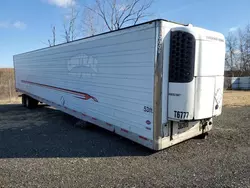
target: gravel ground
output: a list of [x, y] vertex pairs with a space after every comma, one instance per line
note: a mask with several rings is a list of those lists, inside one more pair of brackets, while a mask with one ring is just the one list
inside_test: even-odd
[[214, 127], [207, 140], [192, 139], [159, 152], [153, 152], [141, 146], [121, 137], [97, 127], [85, 128], [80, 128], [72, 125], [75, 120], [62, 112], [43, 106], [33, 110], [29, 110], [18, 104], [1, 104], [0, 109], [0, 187], [250, 187], [250, 106], [238, 107], [224, 107], [222, 115], [214, 120]]

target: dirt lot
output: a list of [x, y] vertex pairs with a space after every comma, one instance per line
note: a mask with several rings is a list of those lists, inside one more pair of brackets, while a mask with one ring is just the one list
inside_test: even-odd
[[235, 107], [250, 106], [250, 91], [237, 91], [227, 90], [229, 91], [225, 91], [224, 94], [223, 105], [229, 107]]
[[96, 127], [85, 129], [73, 126], [74, 119], [63, 113], [45, 106], [32, 110], [26, 109], [19, 104], [0, 104], [0, 187], [196, 187], [250, 187], [250, 105], [249, 100], [250, 92], [244, 92], [244, 97], [242, 92], [227, 92], [225, 96], [223, 114], [214, 120], [214, 128], [207, 140], [192, 139], [180, 144], [159, 152], [153, 152], [139, 145]]

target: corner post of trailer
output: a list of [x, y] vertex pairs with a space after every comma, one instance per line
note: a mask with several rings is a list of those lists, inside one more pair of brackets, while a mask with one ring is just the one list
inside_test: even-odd
[[162, 114], [162, 89], [163, 59], [163, 48], [164, 48], [163, 44], [163, 40], [162, 33], [163, 33], [162, 29], [162, 20], [158, 20], [155, 27], [156, 29], [156, 38], [155, 53], [154, 74], [154, 84], [153, 105], [153, 124], [153, 148], [154, 150], [158, 150], [162, 148], [162, 128], [161, 124]]

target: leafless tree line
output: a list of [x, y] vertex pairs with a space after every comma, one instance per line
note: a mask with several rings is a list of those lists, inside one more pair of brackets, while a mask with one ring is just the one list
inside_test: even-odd
[[[232, 72], [232, 76], [239, 76], [246, 75], [250, 76], [250, 24], [249, 24], [243, 29], [239, 29], [235, 32], [231, 33], [230, 32], [226, 38], [227, 52], [226, 50], [225, 66], [228, 71]], [[236, 75], [233, 74], [238, 74]]]
[[[118, 30], [122, 28], [130, 25], [134, 25], [150, 15], [148, 11], [152, 4], [154, 0], [93, 0], [91, 4], [88, 5], [84, 4], [81, 5], [79, 2], [72, 4], [69, 8], [69, 14], [66, 15], [63, 25], [63, 34], [62, 36], [65, 42], [69, 42], [81, 37], [94, 35], [101, 32], [107, 31]], [[52, 38], [48, 40], [48, 45], [53, 47], [56, 43], [58, 36], [56, 32], [56, 26], [52, 24], [51, 28]]]

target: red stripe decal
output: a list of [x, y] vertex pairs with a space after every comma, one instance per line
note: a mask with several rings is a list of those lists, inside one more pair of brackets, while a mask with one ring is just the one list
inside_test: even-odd
[[121, 128], [121, 131], [128, 133], [128, 130]]
[[41, 87], [45, 87], [51, 89], [57, 90], [59, 91], [68, 93], [78, 95], [74, 97], [79, 98], [83, 100], [87, 100], [91, 99], [95, 101], [96, 102], [98, 102], [98, 100], [94, 97], [86, 93], [81, 92], [67, 89], [53, 86], [48, 85], [44, 84], [37, 83], [24, 80], [22, 80], [20, 81], [27, 84], [31, 84], [36, 85]]
[[139, 136], [139, 138], [146, 140], [148, 140], [148, 139], [142, 136]]
[[73, 96], [75, 97], [83, 100], [87, 100], [91, 98], [96, 102], [98, 102], [98, 100], [94, 97], [87, 94], [85, 94], [89, 96], [80, 97], [78, 96]]

